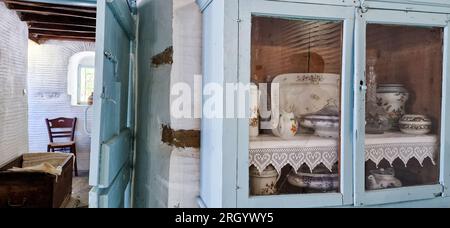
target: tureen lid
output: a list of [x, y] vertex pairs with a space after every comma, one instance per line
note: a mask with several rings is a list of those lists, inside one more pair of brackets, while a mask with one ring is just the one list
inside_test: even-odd
[[408, 93], [408, 92], [403, 84], [379, 84], [379, 85], [377, 89], [377, 93]]
[[431, 124], [431, 119], [428, 117], [424, 115], [418, 115], [406, 114], [408, 115], [404, 115], [401, 119], [400, 122], [407, 122], [422, 123], [426, 123]]

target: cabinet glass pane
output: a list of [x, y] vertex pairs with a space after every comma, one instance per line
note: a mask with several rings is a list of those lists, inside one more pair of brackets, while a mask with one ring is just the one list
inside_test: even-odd
[[367, 82], [366, 109], [366, 176], [366, 191], [412, 186], [439, 184], [439, 161], [442, 81], [443, 57], [443, 29], [439, 28], [369, 24], [367, 28], [367, 35], [366, 78]]
[[249, 154], [250, 184], [250, 194], [253, 196], [285, 194], [300, 194], [340, 192], [340, 182], [338, 165], [340, 150], [340, 98], [341, 84], [343, 23], [339, 21], [299, 20], [255, 16], [252, 20], [251, 61], [251, 106]]

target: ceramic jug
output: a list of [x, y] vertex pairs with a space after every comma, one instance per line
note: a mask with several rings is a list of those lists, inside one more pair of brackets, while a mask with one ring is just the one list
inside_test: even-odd
[[280, 115], [279, 116], [278, 121], [273, 121], [272, 124], [272, 131], [275, 136], [287, 139], [294, 137], [297, 134], [298, 130], [298, 122], [293, 112], [289, 112], [281, 111]]

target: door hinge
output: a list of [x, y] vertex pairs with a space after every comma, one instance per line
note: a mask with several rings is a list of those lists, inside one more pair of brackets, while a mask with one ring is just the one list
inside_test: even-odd
[[239, 18], [237, 19], [236, 20], [237, 23], [241, 23], [243, 21]]
[[366, 13], [368, 10], [369, 9], [367, 4], [365, 0], [359, 0], [359, 5], [358, 7], [361, 13]]

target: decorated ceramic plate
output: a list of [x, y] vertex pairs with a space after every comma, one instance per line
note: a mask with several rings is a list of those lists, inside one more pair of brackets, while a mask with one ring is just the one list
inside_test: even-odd
[[306, 115], [313, 114], [320, 111], [326, 107], [334, 107], [338, 113], [339, 101], [339, 97], [340, 75], [334, 74], [306, 73], [295, 73], [291, 74], [285, 74], [277, 76], [272, 83], [271, 93], [272, 95], [271, 100], [273, 117], [279, 116], [280, 111], [293, 112], [298, 119]]

